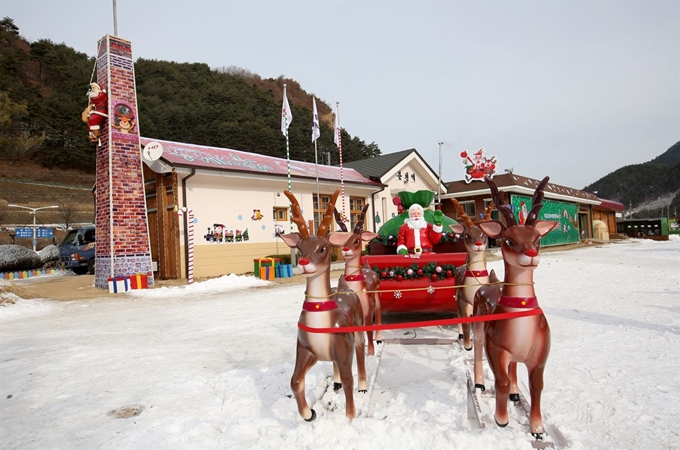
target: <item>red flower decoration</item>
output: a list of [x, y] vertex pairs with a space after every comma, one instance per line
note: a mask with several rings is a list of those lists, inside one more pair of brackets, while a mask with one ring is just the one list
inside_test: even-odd
[[466, 151], [464, 151], [460, 153], [460, 157], [463, 158], [467, 158], [468, 155]]
[[437, 281], [438, 279], [438, 278], [437, 274], [432, 274], [431, 277], [432, 281]]

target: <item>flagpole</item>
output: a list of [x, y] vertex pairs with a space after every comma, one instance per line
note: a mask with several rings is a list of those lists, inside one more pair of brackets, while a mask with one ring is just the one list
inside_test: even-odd
[[[292, 193], [291, 173], [290, 168], [289, 136], [288, 125], [286, 116], [288, 113], [288, 111], [284, 111], [283, 119], [285, 122], [285, 129], [286, 149], [287, 169], [287, 173], [288, 191]], [[283, 94], [284, 108], [286, 107], [287, 101], [286, 88], [287, 86], [284, 82], [283, 87]], [[289, 222], [291, 233], [293, 232], [292, 212], [289, 206]], [[293, 253], [291, 251], [291, 256]]]
[[313, 95], [313, 115], [312, 134], [312, 138], [314, 143], [315, 151], [315, 166], [316, 178], [317, 200], [317, 216], [318, 224], [320, 227], [321, 221], [321, 211], [322, 207], [320, 195], [318, 168], [317, 138], [320, 136], [320, 124], [318, 120], [318, 114], [315, 101], [315, 97]]
[[317, 209], [318, 223], [320, 227], [321, 221], [321, 205], [320, 190], [319, 183], [318, 166], [317, 147], [317, 143], [315, 139], [314, 143], [315, 151], [315, 161], [316, 179], [317, 201], [318, 211]]
[[[345, 199], [344, 179], [343, 172], [342, 144], [341, 139], [341, 132], [339, 114], [339, 102], [336, 101], [336, 141], [339, 151], [339, 159], [340, 171], [341, 185], [342, 207], [342, 217], [344, 222], [346, 220]], [[351, 225], [351, 220], [349, 222]]]
[[439, 147], [439, 165], [438, 186], [438, 202], [440, 209], [441, 207], [441, 181], [442, 159], [442, 146], [444, 142], [443, 141], [438, 143]]
[[[290, 165], [289, 129], [290, 122], [292, 122], [293, 117], [287, 99], [286, 88], [287, 86], [284, 82], [283, 87], [283, 96], [282, 119], [282, 133], [283, 131], [286, 139], [287, 179], [288, 177], [288, 189], [292, 194], [292, 189]], [[289, 208], [288, 212], [289, 218], [290, 232], [293, 233], [292, 210], [292, 203], [289, 202]], [[291, 264], [297, 264], [296, 255], [296, 251], [294, 247], [290, 247]]]

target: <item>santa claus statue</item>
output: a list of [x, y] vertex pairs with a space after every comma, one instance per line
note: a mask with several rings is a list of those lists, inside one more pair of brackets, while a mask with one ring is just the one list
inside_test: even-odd
[[404, 224], [400, 228], [398, 236], [398, 242], [397, 253], [402, 254], [412, 253], [417, 254], [425, 252], [431, 252], [434, 246], [441, 241], [443, 226], [443, 213], [439, 210], [434, 211], [433, 216], [434, 225], [425, 221], [423, 207], [418, 204], [414, 204], [409, 207], [409, 218], [404, 220]]
[[102, 125], [108, 116], [108, 98], [106, 92], [96, 83], [91, 83], [87, 95], [90, 104], [86, 107], [81, 116], [83, 122], [87, 123], [89, 127], [89, 138], [90, 142], [98, 142]]

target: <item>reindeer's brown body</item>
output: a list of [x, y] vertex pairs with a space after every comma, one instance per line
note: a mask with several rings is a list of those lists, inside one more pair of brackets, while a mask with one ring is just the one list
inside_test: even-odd
[[[486, 269], [485, 251], [488, 245], [488, 238], [466, 213], [456, 199], [452, 199], [458, 213], [463, 220], [463, 224], [452, 225], [451, 229], [462, 236], [466, 251], [467, 257], [465, 266], [459, 267], [456, 272], [456, 284], [460, 286], [456, 291], [456, 298], [459, 318], [467, 318], [473, 315], [475, 294], [480, 287], [489, 283], [489, 275]], [[471, 336], [470, 332], [471, 324], [467, 322], [458, 325], [459, 339], [463, 338], [463, 345], [466, 350], [472, 350]], [[482, 221], [489, 219], [494, 206], [492, 202], [487, 209]]]
[[[364, 322], [367, 325], [381, 324], [381, 312], [379, 292], [379, 275], [367, 265], [361, 266], [362, 243], [370, 241], [376, 237], [377, 233], [362, 230], [365, 214], [369, 206], [367, 203], [361, 214], [353, 232], [342, 248], [342, 255], [345, 261], [344, 279], [351, 290], [357, 293], [360, 299], [363, 312]], [[375, 350], [372, 330], [366, 331], [368, 346], [368, 355], [375, 355]], [[338, 225], [345, 233], [347, 229], [336, 209], [335, 216]], [[376, 340], [381, 341], [381, 333], [379, 330], [376, 334]]]
[[[313, 328], [334, 328], [363, 325], [363, 315], [359, 298], [355, 293], [350, 291], [344, 280], [340, 280], [337, 290], [330, 290], [330, 246], [341, 246], [348, 238], [349, 233], [332, 233], [326, 237], [328, 225], [332, 219], [333, 206], [337, 198], [339, 190], [332, 196], [328, 209], [316, 236], [310, 236], [296, 199], [290, 191], [283, 191], [292, 202], [293, 221], [298, 225], [299, 233], [281, 235], [286, 244], [297, 249], [301, 257], [297, 265], [306, 280], [305, 299], [299, 321], [303, 325]], [[297, 403], [299, 413], [307, 422], [316, 419], [316, 413], [308, 405], [305, 396], [305, 375], [317, 361], [331, 361], [344, 386], [347, 418], [356, 418], [356, 408], [354, 403], [352, 366], [355, 352], [357, 360], [360, 391], [367, 391], [364, 345], [364, 334], [360, 332], [338, 333], [317, 333], [298, 329], [295, 370], [291, 378], [291, 387]]]
[[[530, 419], [530, 432], [538, 437], [544, 432], [540, 406], [541, 395], [543, 388], [543, 376], [550, 349], [550, 329], [543, 313], [532, 316], [487, 322], [485, 328], [485, 348], [489, 364], [495, 378], [496, 398], [495, 420], [500, 427], [508, 424], [507, 406], [517, 363], [525, 363], [528, 372], [531, 402]], [[532, 208], [524, 225], [517, 225], [512, 211], [499, 193], [493, 180], [487, 180], [498, 208], [506, 218], [507, 226], [497, 221], [484, 222], [477, 225], [490, 237], [500, 239], [505, 270], [505, 274], [501, 294], [491, 312], [495, 314], [522, 311], [538, 308], [533, 283], [533, 272], [539, 264], [540, 238], [553, 229], [556, 223], [537, 220], [538, 213], [542, 206], [543, 190], [548, 181], [548, 176], [537, 187], [532, 200]]]

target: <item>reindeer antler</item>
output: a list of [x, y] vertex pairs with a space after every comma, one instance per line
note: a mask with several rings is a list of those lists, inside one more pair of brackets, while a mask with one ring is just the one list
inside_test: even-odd
[[491, 217], [491, 213], [493, 209], [495, 206], [494, 202], [491, 202], [487, 208], [487, 209], [484, 215], [480, 221], [478, 222], [483, 222], [488, 221]]
[[543, 206], [542, 202], [544, 197], [544, 190], [550, 178], [547, 175], [539, 184], [536, 189], [533, 195], [532, 200], [532, 207], [529, 213], [525, 222], [525, 225], [529, 226], [533, 226], [538, 218], [538, 214]]
[[300, 234], [302, 238], [309, 236], [309, 232], [304, 218], [301, 212], [299, 204], [293, 193], [287, 190], [283, 190], [284, 194], [287, 196], [291, 203], [292, 219], [291, 219], [297, 226]]
[[334, 207], [334, 215], [336, 222], [339, 227], [341, 231], [346, 232], [348, 231], [346, 226], [342, 219], [342, 215], [338, 212], [337, 208]]
[[[366, 212], [369, 207], [369, 204], [367, 203], [362, 210], [354, 230], [355, 235], [356, 234], [361, 234], [362, 231]], [[345, 231], [347, 230], [342, 230]]]
[[333, 212], [335, 208], [334, 206], [338, 196], [341, 190], [336, 190], [334, 194], [332, 195], [327, 208], [325, 215], [320, 224], [317, 234], [318, 237], [323, 237], [327, 234], [328, 228], [333, 219]]
[[515, 217], [511, 209], [504, 199], [502, 194], [499, 191], [496, 184], [492, 179], [487, 177], [486, 181], [490, 188], [493, 200], [496, 204], [499, 211], [502, 213], [506, 220], [506, 224], [508, 228], [517, 225]]
[[460, 204], [455, 198], [451, 198], [451, 200], [454, 204], [459, 216], [463, 219], [463, 220], [468, 229], [474, 226], [474, 224], [471, 218], [465, 213], [464, 209]]

